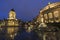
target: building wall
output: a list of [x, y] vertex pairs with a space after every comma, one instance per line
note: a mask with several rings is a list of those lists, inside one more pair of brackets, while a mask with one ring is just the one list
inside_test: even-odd
[[[37, 18], [37, 21], [41, 22], [41, 19], [42, 18], [41, 15], [43, 15], [44, 21], [45, 23], [49, 23], [50, 22], [50, 23], [53, 23], [53, 22], [60, 22], [60, 4], [59, 5], [57, 5], [58, 3], [53, 3], [53, 4], [50, 4], [46, 6], [44, 9], [41, 10], [38, 18]], [[55, 4], [53, 5], [53, 4]], [[52, 5], [52, 6], [51, 5]], [[53, 7], [52, 7], [53, 6]], [[48, 8], [48, 9], [47, 8]]]

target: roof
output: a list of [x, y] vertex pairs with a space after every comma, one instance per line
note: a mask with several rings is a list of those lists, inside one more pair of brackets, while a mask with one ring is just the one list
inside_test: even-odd
[[13, 9], [11, 9], [11, 11], [16, 11]]
[[41, 13], [44, 11], [50, 9], [48, 8], [53, 8], [59, 5], [60, 5], [60, 2], [56, 2], [56, 3], [49, 4], [43, 8], [40, 12]]

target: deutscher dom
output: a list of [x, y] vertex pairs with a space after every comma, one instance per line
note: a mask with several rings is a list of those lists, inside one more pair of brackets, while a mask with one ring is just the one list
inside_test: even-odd
[[8, 15], [8, 18], [6, 19], [0, 20], [0, 40], [60, 40], [60, 2], [52, 3], [52, 5], [49, 1], [48, 5], [41, 10], [40, 11], [38, 15], [39, 16], [35, 16], [37, 17], [32, 20], [33, 21], [24, 22], [20, 19], [17, 19], [16, 17], [16, 13], [14, 9], [11, 9]]

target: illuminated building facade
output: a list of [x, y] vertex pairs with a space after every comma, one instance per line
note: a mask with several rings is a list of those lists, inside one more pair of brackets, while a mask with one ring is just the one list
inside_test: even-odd
[[52, 23], [56, 22], [56, 23], [60, 22], [60, 2], [58, 2], [54, 3], [50, 4], [52, 3], [47, 3], [49, 4], [40, 11], [40, 15], [38, 16], [37, 21], [41, 22], [41, 15], [44, 19], [44, 22], [47, 23]]
[[17, 34], [19, 29], [20, 23], [21, 21], [20, 20], [16, 18], [16, 14], [14, 9], [11, 9], [9, 13], [9, 15], [7, 19], [1, 20], [0, 21], [0, 31], [3, 31], [4, 28], [6, 32], [4, 33], [6, 33], [5, 36], [11, 38], [6, 40], [13, 40], [14, 38]]
[[[60, 37], [60, 34], [59, 33], [60, 33], [60, 2], [53, 3], [51, 4], [49, 1], [48, 5], [41, 10], [40, 13], [37, 18], [36, 21], [38, 21], [40, 24], [41, 25], [42, 22], [43, 21], [43, 23], [45, 23], [47, 25], [46, 29], [42, 29], [40, 28], [40, 30], [43, 30], [40, 34], [44, 36], [42, 38], [43, 40], [60, 40], [59, 36]], [[45, 32], [43, 33], [43, 32]], [[43, 20], [42, 19], [43, 19]], [[44, 27], [43, 28], [44, 28]], [[38, 35], [39, 35], [39, 34]], [[40, 37], [41, 37], [41, 36]]]
[[10, 26], [18, 26], [19, 24], [18, 25], [18, 20], [16, 18], [16, 14], [14, 10], [12, 8], [10, 12], [9, 11], [8, 23], [7, 25]]
[[18, 30], [19, 26], [18, 28], [19, 25], [18, 20], [16, 18], [16, 14], [14, 10], [12, 8], [10, 12], [9, 11], [9, 16], [7, 24], [9, 26], [11, 26], [7, 28], [7, 33], [13, 40], [14, 38], [17, 34]]

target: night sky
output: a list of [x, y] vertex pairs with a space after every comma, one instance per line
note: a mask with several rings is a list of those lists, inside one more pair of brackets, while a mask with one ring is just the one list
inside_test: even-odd
[[8, 14], [11, 9], [12, 9], [13, 7], [16, 12], [17, 18], [19, 18], [23, 20], [23, 21], [27, 21], [31, 20], [36, 17], [39, 13], [40, 10], [48, 4], [48, 2], [54, 3], [55, 2], [59, 2], [60, 0], [0, 0], [0, 19], [7, 18], [8, 18]]

